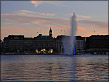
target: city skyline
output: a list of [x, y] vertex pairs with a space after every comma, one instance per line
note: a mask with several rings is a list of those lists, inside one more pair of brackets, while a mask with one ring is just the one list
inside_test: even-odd
[[[70, 25], [71, 21], [70, 20], [71, 17], [73, 12], [75, 12], [77, 16], [77, 25], [78, 23], [77, 34], [75, 35], [79, 36], [78, 35], [86, 37], [95, 34], [104, 35], [108, 34], [108, 1], [1, 1], [1, 39], [9, 35], [24, 35], [27, 37], [34, 37], [41, 33], [44, 35], [48, 35], [49, 28], [51, 27], [53, 31], [53, 37], [55, 37], [62, 34], [69, 35]], [[62, 31], [60, 30], [64, 30]], [[27, 5], [24, 5], [25, 4]], [[64, 31], [65, 30], [65, 33]]]

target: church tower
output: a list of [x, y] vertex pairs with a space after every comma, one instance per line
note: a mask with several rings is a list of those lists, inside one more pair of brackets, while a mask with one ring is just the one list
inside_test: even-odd
[[52, 36], [52, 30], [50, 26], [49, 35], [51, 38]]

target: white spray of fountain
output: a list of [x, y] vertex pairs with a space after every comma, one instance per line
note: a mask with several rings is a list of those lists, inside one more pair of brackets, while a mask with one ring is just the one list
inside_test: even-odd
[[71, 26], [70, 37], [64, 37], [63, 40], [63, 45], [64, 53], [62, 54], [66, 54], [70, 55], [74, 53], [76, 51], [74, 51], [75, 37], [77, 29], [77, 27], [76, 16], [74, 12], [73, 15], [71, 19]]

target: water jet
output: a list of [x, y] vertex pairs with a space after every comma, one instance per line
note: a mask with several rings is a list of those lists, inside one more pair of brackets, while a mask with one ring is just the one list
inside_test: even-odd
[[[75, 53], [74, 49], [75, 51], [74, 43], [75, 45], [75, 40], [76, 38], [75, 37], [77, 29], [76, 15], [74, 12], [73, 15], [71, 18], [71, 30], [70, 28], [71, 32], [70, 30], [70, 36], [69, 37], [65, 36], [62, 41], [63, 45], [63, 46], [62, 48], [61, 46], [61, 51], [63, 47], [64, 48], [64, 53], [63, 54], [69, 54], [67, 55], [75, 54]], [[62, 50], [61, 53], [62, 54]]]

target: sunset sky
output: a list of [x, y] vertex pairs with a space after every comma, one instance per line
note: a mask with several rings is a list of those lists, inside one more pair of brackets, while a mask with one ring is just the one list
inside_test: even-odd
[[[103, 35], [108, 34], [108, 1], [2, 1], [1, 4], [1, 39], [8, 36], [8, 35], [13, 34], [19, 35], [23, 35], [26, 37], [35, 37], [40, 33], [42, 33], [44, 35], [48, 35], [48, 32], [50, 28], [51, 27], [53, 31], [53, 37], [55, 37], [58, 35], [64, 34], [69, 35], [71, 26], [70, 27], [71, 21], [70, 22], [73, 11], [74, 12], [75, 12], [77, 16], [77, 23], [78, 25], [77, 30], [77, 34], [75, 35], [85, 36], [89, 36], [95, 34]], [[62, 29], [62, 33], [61, 31]]]

